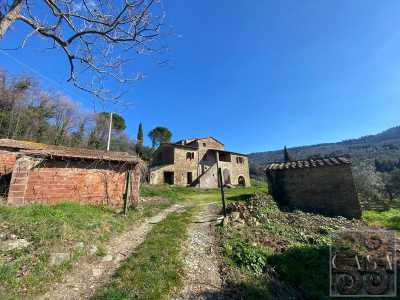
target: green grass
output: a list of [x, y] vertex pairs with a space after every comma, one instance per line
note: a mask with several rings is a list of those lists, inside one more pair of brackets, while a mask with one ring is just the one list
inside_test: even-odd
[[254, 196], [249, 200], [242, 203], [249, 205], [248, 220], [254, 218], [258, 219], [258, 224], [250, 222], [242, 225], [229, 223], [220, 230], [220, 243], [225, 261], [231, 274], [240, 274], [231, 277], [230, 286], [237, 287], [239, 297], [246, 299], [318, 299], [329, 299], [329, 247], [332, 242], [330, 234], [344, 226], [357, 226], [358, 222], [302, 213], [289, 213], [279, 210], [276, 204], [270, 196], [261, 193]]
[[[156, 196], [165, 198], [180, 202], [189, 202], [196, 204], [215, 202], [220, 203], [221, 199], [220, 189], [203, 189], [187, 187], [182, 187], [166, 185], [145, 185], [147, 184], [141, 186], [141, 196], [146, 197], [152, 197]], [[267, 183], [251, 179], [251, 187], [245, 187], [225, 188], [225, 194], [227, 203], [245, 200], [253, 194], [257, 192], [267, 192]]]
[[[88, 250], [92, 245], [96, 245], [98, 249], [97, 255], [102, 255], [105, 243], [113, 235], [119, 234], [130, 224], [145, 216], [149, 216], [168, 206], [173, 202], [184, 202], [193, 206], [212, 202], [216, 202], [221, 206], [220, 189], [203, 189], [180, 187], [142, 185], [141, 196], [157, 196], [171, 200], [143, 205], [140, 209], [130, 210], [128, 216], [124, 217], [115, 210], [104, 206], [83, 205], [71, 202], [63, 203], [51, 206], [35, 204], [16, 208], [0, 205], [0, 233], [13, 234], [30, 242], [30, 246], [24, 249], [6, 252], [0, 252], [0, 299], [12, 299], [29, 295], [35, 295], [44, 292], [48, 284], [60, 280], [65, 272], [70, 270], [74, 262], [83, 256], [88, 256], [88, 259], [97, 259], [88, 255]], [[266, 184], [252, 181], [253, 187], [225, 189], [227, 202], [242, 200], [257, 191], [266, 190]], [[67, 252], [71, 254], [71, 259], [60, 266], [49, 266], [50, 255], [55, 252]], [[179, 238], [186, 229], [186, 220], [183, 216], [185, 221], [174, 231], [164, 233], [168, 236], [172, 235], [171, 245], [178, 242]], [[166, 275], [166, 284], [176, 285], [169, 282], [168, 275], [178, 271], [179, 264], [171, 264], [167, 261], [163, 262], [158, 261], [160, 269], [165, 268], [169, 270]], [[85, 248], [79, 249], [76, 245], [83, 242]], [[177, 220], [170, 223], [180, 224]]]
[[369, 224], [377, 226], [382, 226], [388, 229], [400, 231], [400, 209], [390, 209], [390, 210], [382, 212], [374, 211], [364, 211], [363, 214], [363, 219], [366, 220]]
[[191, 219], [193, 213], [193, 209], [180, 213], [173, 213], [154, 227], [147, 237], [144, 243], [137, 248], [134, 255], [128, 258], [118, 270], [110, 283], [96, 292], [94, 299], [110, 299], [114, 300], [121, 299], [169, 299], [171, 295], [181, 287], [182, 283], [182, 273], [183, 263], [180, 255], [182, 242], [186, 239], [187, 226]]
[[[41, 293], [45, 290], [47, 284], [60, 279], [64, 273], [70, 269], [73, 261], [86, 254], [91, 245], [95, 245], [102, 250], [102, 245], [113, 235], [122, 232], [127, 226], [142, 217], [150, 215], [170, 204], [162, 203], [146, 205], [140, 209], [130, 210], [126, 218], [115, 210], [107, 207], [90, 205], [81, 205], [72, 201], [51, 206], [35, 204], [17, 208], [0, 205], [0, 224], [1, 232], [8, 235], [13, 234], [32, 243], [26, 249], [0, 252], [0, 299], [8, 299]], [[71, 254], [71, 259], [60, 266], [49, 266], [49, 258], [52, 252], [65, 252]], [[75, 246], [83, 241], [84, 249]]]

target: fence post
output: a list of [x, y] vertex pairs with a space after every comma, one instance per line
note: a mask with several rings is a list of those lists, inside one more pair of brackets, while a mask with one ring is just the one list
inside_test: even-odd
[[128, 201], [130, 196], [131, 178], [131, 170], [128, 169], [126, 175], [125, 193], [124, 194], [124, 213], [125, 217], [127, 215], [128, 205]]
[[221, 168], [218, 168], [218, 177], [221, 193], [222, 202], [223, 210], [224, 217], [226, 218], [226, 209], [225, 200], [224, 189], [224, 185], [223, 181]]

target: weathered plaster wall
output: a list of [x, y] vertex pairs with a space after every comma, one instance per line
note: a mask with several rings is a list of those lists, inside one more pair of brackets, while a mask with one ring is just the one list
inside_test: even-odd
[[212, 166], [204, 173], [199, 177], [199, 182], [198, 187], [203, 188], [214, 188], [218, 187], [218, 180], [217, 165], [215, 164]]

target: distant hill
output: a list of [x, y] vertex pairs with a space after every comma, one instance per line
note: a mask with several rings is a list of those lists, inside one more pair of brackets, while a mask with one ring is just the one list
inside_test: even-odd
[[[375, 135], [370, 135], [355, 139], [347, 140], [335, 143], [329, 143], [306, 146], [296, 147], [288, 149], [290, 154], [293, 159], [305, 159], [315, 157], [320, 157], [344, 155], [350, 156], [356, 165], [362, 161], [372, 161], [376, 158], [387, 159], [400, 159], [400, 126], [397, 126]], [[249, 159], [253, 170], [258, 169], [270, 162], [279, 161], [283, 161], [283, 150], [276, 150], [278, 151], [273, 151], [253, 153], [249, 154]]]

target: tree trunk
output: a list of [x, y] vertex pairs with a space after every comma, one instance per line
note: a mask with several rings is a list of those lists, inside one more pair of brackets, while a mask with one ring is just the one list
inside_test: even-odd
[[1, 40], [11, 24], [15, 22], [15, 21], [19, 15], [23, 6], [23, 0], [14, 0], [9, 10], [5, 15], [0, 17], [0, 38]]

